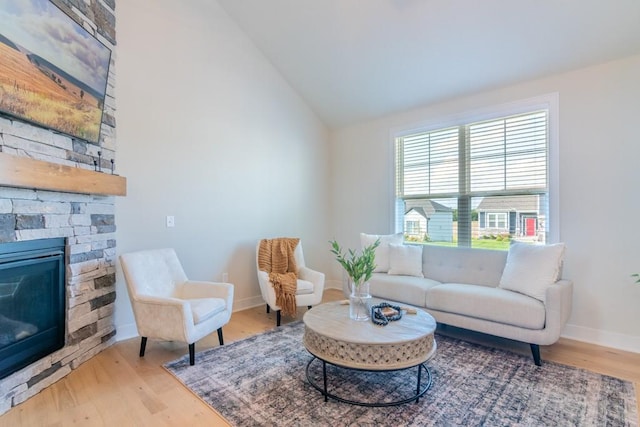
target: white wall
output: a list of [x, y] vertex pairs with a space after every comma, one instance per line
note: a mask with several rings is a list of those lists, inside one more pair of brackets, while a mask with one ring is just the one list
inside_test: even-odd
[[[637, 320], [640, 301], [640, 285], [635, 285], [629, 274], [640, 271], [639, 233], [637, 223], [640, 219], [640, 198], [637, 191], [640, 178], [640, 143], [636, 124], [640, 115], [640, 55], [625, 59], [515, 86], [508, 87], [410, 111], [342, 129], [332, 134], [331, 153], [332, 235], [347, 247], [359, 247], [358, 232], [385, 234], [391, 232], [393, 191], [392, 180], [393, 169], [390, 133], [392, 129], [550, 93], [559, 92], [560, 182], [560, 239], [567, 244], [564, 276], [573, 280], [575, 288], [573, 312], [563, 336], [640, 352], [640, 324]], [[329, 277], [340, 278], [340, 270], [334, 265]]]
[[[118, 252], [122, 253], [146, 248], [175, 247], [188, 276], [193, 279], [220, 280], [223, 272], [228, 272], [230, 282], [235, 284], [235, 309], [261, 302], [255, 269], [255, 243], [262, 237], [297, 236], [302, 238], [307, 264], [323, 269], [329, 261], [325, 255], [328, 237], [328, 131], [295, 92], [214, 1], [137, 0], [119, 2], [117, 9], [117, 151], [116, 170], [128, 178], [128, 196], [117, 199], [116, 210]], [[122, 339], [136, 334], [127, 293], [118, 263], [116, 314], [117, 339]], [[165, 228], [165, 215], [175, 215], [175, 228]]]

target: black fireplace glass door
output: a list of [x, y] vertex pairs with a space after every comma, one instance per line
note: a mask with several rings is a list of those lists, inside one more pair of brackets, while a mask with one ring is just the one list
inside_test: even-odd
[[13, 259], [0, 263], [0, 379], [16, 371], [64, 346], [65, 312], [64, 269], [64, 257], [63, 250], [32, 254], [29, 259]]

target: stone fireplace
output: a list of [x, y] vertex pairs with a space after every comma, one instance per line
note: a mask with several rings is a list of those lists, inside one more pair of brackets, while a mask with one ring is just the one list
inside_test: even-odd
[[[62, 242], [64, 287], [63, 296], [65, 310], [63, 320], [62, 347], [42, 356], [10, 373], [0, 379], [0, 414], [19, 404], [65, 376], [114, 342], [115, 263], [116, 245], [115, 196], [108, 192], [95, 192], [92, 183], [111, 173], [111, 159], [115, 160], [115, 53], [112, 57], [99, 144], [92, 144], [5, 117], [0, 116], [0, 152], [4, 171], [0, 171], [0, 245], [47, 240]], [[51, 0], [113, 51], [115, 51], [115, 0]], [[11, 178], [3, 180], [2, 176], [11, 176], [13, 171], [7, 172], [6, 163], [14, 159], [36, 159], [38, 164], [50, 165], [65, 180], [74, 184], [60, 187], [59, 191], [53, 190], [47, 174], [43, 173], [40, 183], [16, 185]], [[10, 323], [16, 332], [13, 337], [22, 339], [34, 331], [30, 321], [19, 320], [22, 324]], [[89, 171], [89, 174], [74, 175], [73, 170]], [[7, 293], [15, 286], [12, 282], [4, 286]], [[95, 172], [95, 162], [105, 173]]]

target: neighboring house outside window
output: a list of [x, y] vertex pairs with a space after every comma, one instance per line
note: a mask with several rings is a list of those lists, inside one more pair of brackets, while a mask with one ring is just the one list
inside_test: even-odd
[[406, 241], [473, 247], [491, 247], [486, 240], [498, 238], [501, 250], [508, 248], [509, 241], [514, 239], [543, 242], [547, 241], [549, 212], [549, 108], [536, 109], [447, 127], [404, 132], [395, 138], [396, 192], [396, 231], [404, 231]]
[[448, 207], [431, 200], [413, 200], [406, 203], [407, 210], [404, 215], [405, 225], [405, 239], [417, 242], [437, 241], [448, 242], [453, 242], [453, 210]]
[[544, 226], [546, 198], [538, 195], [526, 195], [524, 196], [484, 197], [477, 208], [479, 216], [479, 236], [484, 237], [506, 233], [519, 240], [539, 241], [544, 237]]

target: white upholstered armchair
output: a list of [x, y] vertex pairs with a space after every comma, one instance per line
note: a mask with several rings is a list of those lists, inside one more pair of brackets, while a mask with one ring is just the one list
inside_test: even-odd
[[[302, 248], [302, 242], [299, 242], [294, 251], [294, 256], [297, 267], [297, 280], [296, 303], [297, 307], [306, 306], [309, 308], [322, 302], [325, 280], [325, 274], [314, 270], [306, 266]], [[272, 285], [269, 280], [269, 275], [266, 271], [262, 271], [257, 267], [257, 274], [260, 288], [263, 299], [266, 303], [266, 310], [268, 314], [271, 308], [276, 311], [276, 323], [279, 327], [281, 323], [281, 309], [276, 303], [276, 294]], [[260, 247], [260, 241], [258, 241], [256, 248], [256, 267], [258, 264], [258, 255]]]
[[190, 365], [194, 365], [195, 357], [195, 342], [217, 330], [220, 345], [223, 345], [222, 326], [228, 323], [231, 317], [234, 291], [233, 284], [188, 280], [174, 249], [167, 248], [134, 252], [120, 255], [120, 260], [132, 305], [138, 331], [141, 338], [140, 357], [144, 356], [147, 338], [169, 341], [181, 341], [189, 344]]

